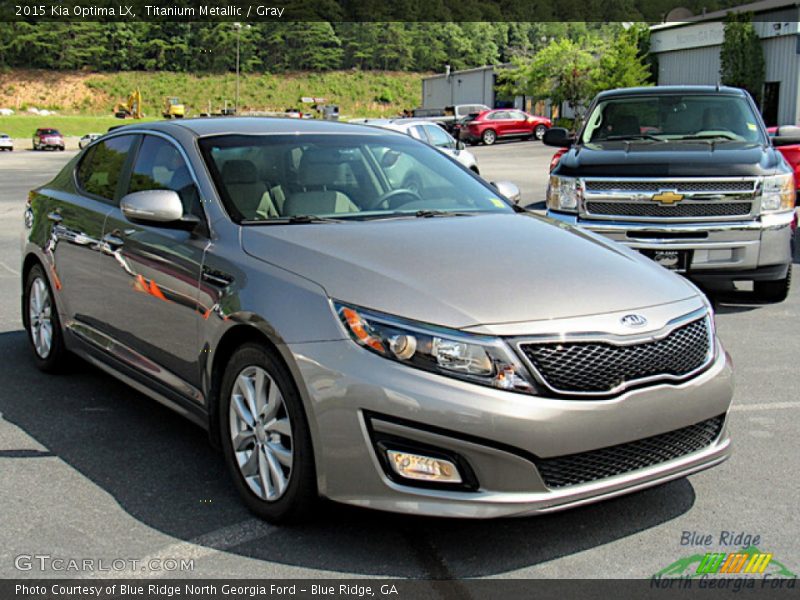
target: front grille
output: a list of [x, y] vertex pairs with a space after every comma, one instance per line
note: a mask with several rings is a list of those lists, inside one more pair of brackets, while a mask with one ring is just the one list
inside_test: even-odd
[[711, 349], [708, 320], [704, 317], [676, 329], [660, 340], [622, 346], [601, 342], [549, 343], [522, 343], [520, 349], [536, 368], [545, 384], [558, 393], [608, 394], [626, 384], [637, 380], [662, 376], [681, 377], [699, 369], [708, 361]]
[[658, 181], [623, 180], [608, 180], [600, 181], [586, 180], [584, 185], [587, 192], [619, 191], [624, 192], [634, 191], [641, 192], [651, 192], [656, 193], [663, 190], [673, 190], [684, 193], [699, 192], [705, 193], [710, 192], [754, 192], [754, 180], [746, 180], [712, 181], [708, 180], [686, 181], [672, 181], [668, 180]]
[[716, 202], [712, 201], [703, 203], [682, 203], [670, 206], [666, 206], [653, 202], [638, 203], [634, 202], [610, 202], [588, 201], [586, 205], [586, 211], [588, 215], [611, 216], [662, 217], [666, 218], [699, 217], [745, 216], [750, 214], [752, 206], [751, 202]]
[[576, 454], [546, 459], [535, 459], [535, 464], [546, 486], [552, 489], [591, 482], [645, 468], [682, 457], [707, 447], [719, 437], [725, 417], [719, 416], [690, 426], [628, 443]]

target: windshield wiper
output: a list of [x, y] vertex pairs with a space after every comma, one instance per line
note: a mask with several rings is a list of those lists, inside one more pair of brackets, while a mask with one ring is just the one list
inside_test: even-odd
[[446, 217], [457, 216], [473, 216], [477, 212], [461, 211], [427, 210], [419, 210], [415, 212], [406, 212], [398, 211], [373, 215], [366, 216], [360, 219], [364, 221], [371, 220], [411, 219], [420, 218]]
[[697, 134], [681, 136], [677, 141], [692, 140], [716, 140], [735, 141], [739, 141], [739, 138], [734, 134], [715, 133], [711, 134]]
[[252, 220], [242, 220], [240, 224], [251, 225], [268, 225], [291, 224], [305, 224], [328, 223], [341, 223], [345, 220], [335, 218], [312, 215], [304, 214], [306, 215], [295, 215], [286, 217]]
[[597, 140], [600, 141], [626, 141], [641, 140], [664, 141], [663, 139], [655, 136], [651, 134], [641, 133], [642, 134], [618, 135], [614, 135], [604, 138], [604, 140]]

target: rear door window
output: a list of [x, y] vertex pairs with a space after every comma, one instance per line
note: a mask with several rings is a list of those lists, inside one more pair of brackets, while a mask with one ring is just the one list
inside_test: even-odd
[[86, 154], [80, 162], [77, 173], [78, 185], [83, 191], [112, 204], [117, 198], [117, 191], [122, 171], [135, 136], [131, 135], [124, 135], [111, 138], [93, 146]]

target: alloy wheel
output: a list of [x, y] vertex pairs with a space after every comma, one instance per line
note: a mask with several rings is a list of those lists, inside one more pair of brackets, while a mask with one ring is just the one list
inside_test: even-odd
[[30, 327], [30, 334], [36, 353], [40, 358], [45, 359], [50, 355], [53, 338], [52, 303], [48, 286], [41, 277], [36, 277], [32, 282], [28, 298], [28, 311]]
[[229, 413], [230, 433], [233, 451], [241, 474], [251, 491], [261, 499], [270, 502], [277, 500], [285, 493], [292, 475], [293, 451], [291, 422], [284, 400], [284, 396], [275, 380], [262, 367], [250, 366], [243, 369], [236, 378], [231, 392]]

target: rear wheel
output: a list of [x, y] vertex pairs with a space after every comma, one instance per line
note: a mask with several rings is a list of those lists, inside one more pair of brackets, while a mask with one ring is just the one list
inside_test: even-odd
[[769, 303], [776, 303], [784, 301], [788, 296], [791, 285], [792, 266], [790, 265], [785, 278], [779, 280], [765, 281], [754, 281], [753, 290], [755, 296], [758, 301]]
[[221, 439], [226, 462], [236, 487], [249, 509], [260, 517], [272, 522], [295, 522], [308, 517], [317, 498], [316, 476], [310, 434], [301, 400], [289, 373], [276, 354], [262, 345], [246, 344], [234, 353], [229, 362], [222, 381], [220, 407]]
[[485, 145], [492, 145], [496, 142], [497, 138], [496, 132], [490, 129], [486, 129], [483, 133], [481, 137], [482, 141]]
[[24, 296], [25, 324], [38, 368], [45, 372], [59, 372], [68, 364], [68, 352], [65, 347], [57, 309], [48, 280], [41, 266], [36, 264], [30, 271], [26, 279]]

